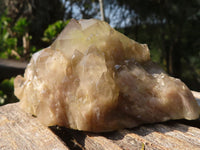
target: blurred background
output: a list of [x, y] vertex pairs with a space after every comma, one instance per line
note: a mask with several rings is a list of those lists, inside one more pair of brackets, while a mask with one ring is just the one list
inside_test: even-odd
[[17, 100], [13, 93], [13, 83], [14, 77], [18, 74], [23, 74], [25, 66], [35, 52], [50, 45], [61, 31], [67, 24], [71, 18], [80, 19], [85, 18], [83, 19], [93, 18], [105, 20], [107, 22], [118, 31], [139, 42], [148, 44], [151, 54], [151, 58], [158, 63], [171, 75], [179, 78], [187, 84], [190, 89], [200, 91], [200, 0], [180, 0], [178, 1], [168, 0], [87, 0], [0, 0], [0, 106], [12, 102], [16, 102]]

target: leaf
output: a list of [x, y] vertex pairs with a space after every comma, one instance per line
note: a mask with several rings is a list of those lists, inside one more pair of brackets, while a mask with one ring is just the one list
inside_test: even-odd
[[45, 30], [43, 35], [44, 35], [42, 39], [42, 41], [47, 42], [52, 42], [58, 35], [68, 23], [69, 21], [70, 20], [64, 21], [58, 20], [60, 21], [57, 21], [54, 23], [48, 26], [49, 27]]
[[21, 36], [24, 35], [27, 30], [28, 24], [29, 24], [26, 18], [22, 18], [18, 19], [13, 28], [14, 31]]

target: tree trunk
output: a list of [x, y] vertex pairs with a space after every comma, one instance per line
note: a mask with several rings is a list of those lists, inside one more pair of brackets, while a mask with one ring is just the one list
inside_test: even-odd
[[26, 58], [29, 54], [30, 52], [30, 45], [29, 34], [27, 31], [23, 37], [22, 36], [23, 45], [23, 49], [24, 49], [23, 53]]
[[104, 21], [105, 21], [105, 16], [104, 11], [103, 0], [99, 0], [100, 10], [101, 16], [101, 20]]

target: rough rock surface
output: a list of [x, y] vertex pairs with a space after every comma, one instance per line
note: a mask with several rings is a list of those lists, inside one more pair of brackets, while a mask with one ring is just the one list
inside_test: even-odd
[[199, 107], [192, 94], [185, 84], [178, 79], [170, 77], [159, 67], [150, 60], [150, 54], [147, 45], [138, 43], [132, 40], [111, 28], [107, 23], [93, 19], [88, 20], [72, 20], [62, 32], [51, 46], [34, 54], [25, 72], [24, 77], [18, 76], [15, 80], [15, 94], [20, 100], [21, 106], [24, 110], [37, 116], [42, 123], [48, 126], [54, 125], [58, 125], [80, 130], [97, 132], [110, 131], [122, 128], [129, 128], [137, 126], [144, 123], [149, 123], [165, 121], [171, 119], [178, 119], [182, 118], [189, 119], [197, 119], [199, 116]]

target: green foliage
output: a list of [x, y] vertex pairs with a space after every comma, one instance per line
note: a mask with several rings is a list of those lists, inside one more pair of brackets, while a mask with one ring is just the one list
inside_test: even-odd
[[27, 28], [29, 24], [26, 18], [19, 18], [15, 24], [13, 28], [13, 30], [17, 35], [18, 36], [23, 36], [27, 30]]
[[47, 29], [44, 31], [44, 35], [42, 39], [44, 42], [50, 43], [54, 40], [67, 24], [68, 24], [69, 20], [68, 21], [64, 21], [58, 20], [60, 21], [56, 21], [55, 23], [49, 25]]
[[[0, 46], [0, 58], [13, 58], [18, 59], [21, 57], [23, 57], [23, 51], [22, 38], [27, 31], [28, 29], [28, 22], [26, 18], [19, 18], [13, 25], [12, 19], [8, 17], [5, 14], [0, 16], [0, 43], [2, 43]], [[27, 37], [31, 39], [31, 36]]]
[[3, 14], [0, 18], [0, 44], [1, 42], [0, 49], [0, 57], [3, 58], [8, 58], [8, 56], [11, 52], [12, 49], [14, 49], [17, 42], [17, 38], [14, 38], [10, 36], [9, 29], [10, 29], [9, 27], [11, 20], [11, 18], [9, 18], [4, 15]]
[[37, 46], [31, 46], [30, 51], [30, 56], [33, 56], [31, 55], [39, 50], [35, 47]]
[[41, 40], [43, 36], [44, 31], [48, 26], [49, 25], [57, 21], [58, 20], [62, 20], [64, 19], [65, 11], [65, 6], [63, 3], [64, 0], [39, 0], [41, 1], [37, 1], [31, 2], [33, 1], [27, 1], [34, 5], [31, 5], [32, 9], [32, 13], [31, 16], [33, 17], [28, 18], [30, 22], [29, 31], [31, 32], [29, 32], [32, 37], [31, 45], [32, 43], [38, 49], [40, 49], [49, 46], [49, 43], [46, 43]]
[[13, 78], [3, 80], [0, 84], [0, 105], [4, 105], [4, 104], [16, 102], [18, 101], [16, 97], [14, 95], [14, 77], [11, 77]]
[[7, 98], [7, 95], [3, 93], [4, 92], [0, 90], [0, 107], [2, 104], [3, 106]]

